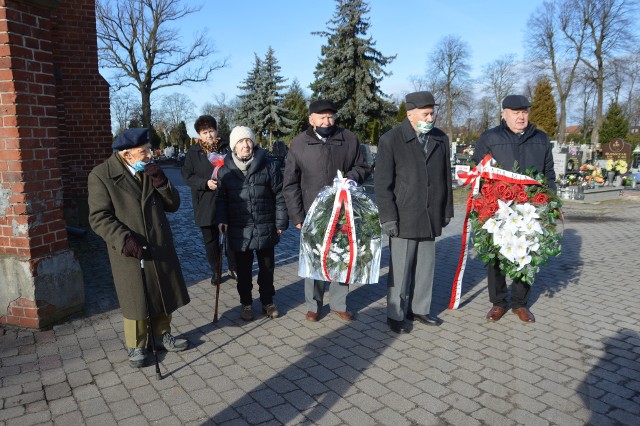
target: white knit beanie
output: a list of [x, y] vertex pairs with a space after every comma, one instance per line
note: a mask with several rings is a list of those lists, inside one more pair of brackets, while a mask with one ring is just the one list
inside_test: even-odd
[[237, 126], [231, 131], [230, 138], [230, 148], [233, 153], [235, 148], [238, 141], [248, 138], [255, 144], [255, 136], [251, 129], [247, 127], [243, 126]]

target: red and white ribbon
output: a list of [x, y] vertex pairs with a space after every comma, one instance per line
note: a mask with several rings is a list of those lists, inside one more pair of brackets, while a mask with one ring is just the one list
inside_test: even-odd
[[517, 183], [525, 185], [540, 185], [539, 182], [525, 175], [519, 174], [494, 167], [495, 161], [490, 154], [487, 154], [476, 167], [467, 173], [459, 173], [458, 178], [461, 185], [464, 186], [471, 184], [471, 189], [467, 200], [465, 216], [463, 224], [463, 228], [460, 255], [453, 282], [451, 299], [448, 309], [457, 309], [459, 305], [461, 294], [462, 282], [468, 255], [468, 240], [471, 224], [469, 218], [472, 206], [473, 197], [478, 194], [480, 186], [480, 178], [505, 181], [511, 183]]
[[321, 260], [322, 273], [326, 281], [342, 281], [337, 277], [332, 277], [329, 272], [327, 265], [327, 259], [339, 219], [342, 208], [344, 207], [348, 232], [349, 250], [349, 258], [346, 275], [344, 282], [349, 283], [350, 278], [357, 250], [354, 219], [353, 219], [350, 188], [356, 185], [354, 181], [342, 177], [341, 171], [338, 171], [338, 176], [334, 181], [334, 186], [337, 190], [334, 200], [331, 216], [325, 231], [322, 248]]

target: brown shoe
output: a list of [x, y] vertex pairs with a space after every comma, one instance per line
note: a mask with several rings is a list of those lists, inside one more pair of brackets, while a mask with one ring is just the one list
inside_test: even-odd
[[500, 320], [505, 313], [505, 308], [498, 306], [493, 306], [487, 314], [486, 319], [490, 321], [496, 321]]
[[346, 321], [352, 321], [354, 318], [352, 314], [348, 311], [332, 311], [333, 314], [338, 316], [341, 320]]
[[528, 308], [524, 307], [520, 307], [518, 308], [514, 308], [513, 307], [512, 312], [518, 316], [520, 320], [524, 322], [531, 323], [535, 322], [535, 318], [533, 314], [530, 312]]
[[319, 315], [317, 312], [309, 311], [308, 311], [305, 317], [305, 320], [309, 321], [316, 322], [319, 320]]

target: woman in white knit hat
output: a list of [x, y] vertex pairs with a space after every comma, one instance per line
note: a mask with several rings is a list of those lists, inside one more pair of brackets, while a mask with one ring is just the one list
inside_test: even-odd
[[255, 146], [255, 136], [249, 127], [239, 126], [233, 129], [230, 135], [230, 152], [218, 174], [217, 220], [220, 231], [227, 235], [229, 246], [236, 256], [237, 270], [237, 288], [242, 306], [241, 319], [248, 321], [253, 320], [252, 297], [252, 268], [254, 251], [258, 261], [259, 269], [257, 281], [263, 314], [276, 319], [279, 315], [277, 308], [273, 302], [274, 289], [275, 246], [279, 241], [280, 235], [288, 226], [288, 217], [282, 191], [282, 174], [276, 163], [266, 155], [266, 150]]

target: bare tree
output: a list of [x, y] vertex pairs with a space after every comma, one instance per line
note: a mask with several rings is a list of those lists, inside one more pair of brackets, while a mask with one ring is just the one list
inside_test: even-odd
[[514, 54], [509, 54], [501, 57], [485, 66], [483, 70], [484, 75], [482, 79], [485, 87], [491, 95], [495, 108], [497, 108], [497, 122], [501, 123], [501, 102], [503, 98], [512, 92], [515, 86], [515, 75], [513, 71], [516, 66]]
[[182, 5], [181, 0], [120, 0], [113, 3], [108, 0], [97, 0], [96, 5], [97, 31], [100, 61], [103, 67], [116, 70], [114, 86], [116, 90], [125, 87], [133, 87], [141, 94], [142, 116], [142, 123], [146, 128], [151, 126], [151, 94], [162, 88], [206, 81], [212, 72], [225, 66], [227, 61], [209, 61], [209, 57], [215, 53], [204, 34], [197, 34], [189, 47], [182, 46], [177, 30], [171, 27], [172, 22], [199, 11], [201, 7], [189, 7]]
[[116, 136], [129, 127], [129, 123], [133, 120], [132, 119], [139, 116], [141, 112], [141, 105], [139, 101], [135, 99], [134, 95], [129, 91], [119, 91], [121, 92], [114, 93], [110, 96], [112, 116], [114, 118], [116, 126], [115, 132]]
[[162, 97], [162, 109], [163, 115], [171, 127], [175, 127], [182, 121], [186, 122], [194, 117], [195, 104], [190, 99], [187, 95], [180, 93], [173, 93], [173, 94]]
[[[573, 15], [574, 19], [578, 19], [586, 25], [586, 34], [585, 45], [580, 55], [580, 61], [588, 68], [596, 90], [595, 119], [590, 141], [594, 145], [599, 142], [599, 133], [603, 120], [604, 86], [606, 75], [606, 67], [607, 59], [614, 57], [616, 53], [623, 51], [635, 43], [635, 37], [632, 31], [635, 21], [632, 16], [636, 8], [636, 0], [568, 0], [571, 8], [578, 12]], [[575, 45], [577, 41], [572, 41]]]
[[444, 113], [443, 119], [445, 131], [448, 135], [450, 140], [454, 140], [453, 129], [454, 106], [457, 105], [457, 101], [468, 88], [469, 83], [470, 59], [471, 54], [468, 44], [462, 40], [459, 36], [449, 35], [444, 37], [437, 43], [436, 48], [430, 57], [429, 74], [433, 75], [437, 80], [442, 91], [443, 103], [440, 114]]
[[564, 143], [566, 133], [567, 103], [575, 78], [583, 47], [586, 33], [586, 22], [577, 18], [578, 10], [573, 6], [573, 1], [561, 0], [554, 0], [546, 1], [535, 10], [529, 19], [527, 27], [529, 28], [526, 44], [534, 67], [542, 72], [549, 73], [555, 87], [558, 96], [560, 113], [558, 124], [558, 143]]

